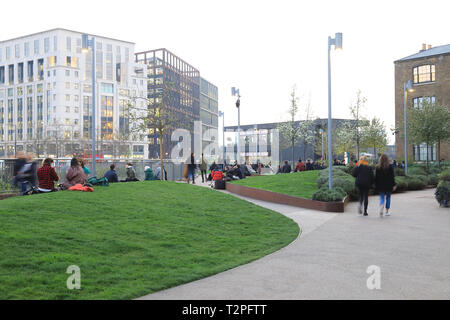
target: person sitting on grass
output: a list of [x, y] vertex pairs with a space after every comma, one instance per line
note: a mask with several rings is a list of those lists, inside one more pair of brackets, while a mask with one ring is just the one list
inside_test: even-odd
[[150, 166], [145, 166], [144, 170], [145, 176], [145, 180], [147, 181], [154, 180], [154, 176], [153, 171]]
[[285, 160], [284, 164], [282, 168], [282, 173], [291, 173], [292, 169], [290, 164], [289, 164], [288, 160]]
[[44, 193], [57, 191], [54, 186], [54, 182], [59, 180], [59, 178], [52, 164], [54, 162], [52, 158], [47, 158], [43, 160], [42, 167], [37, 170], [38, 185], [38, 189], [39, 191]]
[[301, 160], [300, 158], [294, 170], [294, 172], [296, 172], [305, 171], [306, 169], [305, 163], [302, 162], [302, 158]]
[[117, 174], [115, 170], [115, 165], [113, 164], [110, 165], [110, 170], [109, 170], [105, 173], [104, 177], [107, 178], [108, 182], [112, 183], [119, 182]]
[[61, 190], [66, 190], [75, 185], [78, 184], [84, 185], [86, 183], [87, 179], [83, 169], [82, 169], [77, 158], [72, 158], [71, 162], [70, 167], [66, 175], [66, 180], [61, 186]]
[[90, 173], [90, 169], [85, 166], [85, 162], [83, 158], [79, 157], [80, 158], [76, 158], [78, 159], [79, 163], [83, 170], [86, 176], [88, 176]]
[[136, 172], [132, 164], [133, 163], [127, 163], [126, 166], [126, 172], [127, 176], [126, 180], [127, 182], [134, 181], [139, 181], [136, 177]]

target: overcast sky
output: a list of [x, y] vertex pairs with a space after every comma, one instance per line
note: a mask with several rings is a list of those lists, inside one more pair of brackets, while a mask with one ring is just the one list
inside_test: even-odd
[[367, 98], [366, 115], [381, 117], [388, 129], [394, 125], [394, 60], [419, 52], [422, 43], [438, 46], [450, 43], [449, 0], [372, 1], [314, 1], [188, 0], [141, 1], [93, 0], [64, 1], [41, 0], [37, 1], [2, 1], [0, 25], [0, 39], [2, 40], [59, 27], [135, 42], [137, 51], [165, 47], [201, 71], [201, 75], [219, 87], [219, 109], [225, 111], [225, 125], [237, 125], [237, 112], [231, 92], [231, 86], [239, 87], [241, 94], [241, 124], [248, 124], [286, 120], [291, 88], [296, 83], [302, 109], [310, 101], [315, 116], [327, 118], [327, 38], [338, 32], [343, 32], [343, 50], [332, 52], [332, 91], [333, 117], [349, 117], [348, 108], [359, 88]]

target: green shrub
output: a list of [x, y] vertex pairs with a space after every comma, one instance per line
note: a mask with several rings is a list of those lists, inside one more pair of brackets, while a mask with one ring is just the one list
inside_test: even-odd
[[438, 175], [436, 174], [429, 174], [427, 178], [428, 178], [427, 183], [429, 185], [433, 186], [437, 186], [438, 182], [439, 182], [438, 177]]
[[450, 169], [447, 169], [443, 171], [439, 174], [438, 179], [441, 181], [450, 181]]
[[450, 197], [450, 181], [440, 181], [438, 185], [435, 192], [435, 197], [438, 202], [440, 205], [447, 204]]
[[408, 175], [426, 175], [427, 173], [425, 167], [413, 166], [408, 168]]
[[429, 167], [428, 172], [429, 174], [433, 174], [437, 175], [441, 173], [443, 170], [443, 168], [440, 168], [436, 165], [434, 165]]
[[345, 198], [346, 194], [346, 193], [343, 189], [339, 187], [334, 187], [331, 191], [326, 187], [324, 187], [320, 189], [315, 193], [314, 192], [312, 199], [314, 200], [327, 202], [336, 201], [341, 201]]
[[405, 173], [403, 168], [399, 168], [398, 167], [394, 168], [394, 175], [397, 176], [405, 176]]
[[406, 178], [408, 185], [408, 190], [421, 190], [425, 188], [426, 184], [426, 179], [421, 179], [420, 177], [422, 176], [407, 176]]
[[404, 191], [408, 190], [408, 185], [407, 178], [404, 176], [396, 176], [395, 178], [395, 182], [397, 186], [396, 192], [397, 191]]

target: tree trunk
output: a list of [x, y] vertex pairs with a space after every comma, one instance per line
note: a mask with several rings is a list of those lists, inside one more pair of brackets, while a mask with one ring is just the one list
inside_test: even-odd
[[292, 164], [293, 166], [295, 162], [294, 161], [294, 152], [295, 144], [293, 139], [292, 141]]
[[440, 169], [440, 138], [438, 138], [437, 148], [438, 162], [438, 166]]
[[429, 145], [428, 140], [426, 144], [427, 149], [426, 152], [427, 156], [426, 157], [427, 171], [429, 170]]
[[160, 153], [161, 171], [161, 181], [163, 181], [165, 177], [164, 172], [164, 163], [163, 146], [163, 135], [160, 131]]

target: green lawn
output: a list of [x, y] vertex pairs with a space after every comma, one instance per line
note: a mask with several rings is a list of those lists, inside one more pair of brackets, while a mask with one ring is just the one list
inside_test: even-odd
[[[67, 191], [0, 200], [0, 299], [130, 299], [218, 273], [256, 259], [282, 248], [294, 240], [299, 234], [298, 225], [284, 216], [215, 190], [171, 182], [150, 181], [112, 184], [108, 187], [96, 187], [93, 193]], [[69, 265], [78, 265], [81, 270], [81, 290], [69, 290], [66, 286], [67, 277], [66, 270]]]
[[244, 179], [233, 181], [232, 183], [264, 190], [276, 192], [302, 198], [311, 199], [313, 194], [318, 190], [317, 181], [319, 170], [313, 170], [287, 174], [282, 174], [259, 176], [248, 177]]

